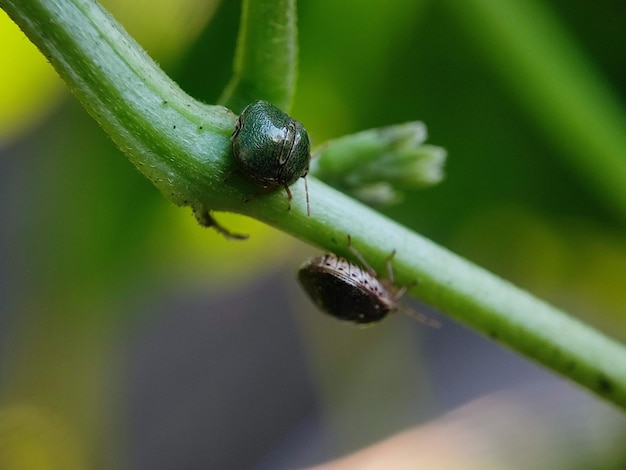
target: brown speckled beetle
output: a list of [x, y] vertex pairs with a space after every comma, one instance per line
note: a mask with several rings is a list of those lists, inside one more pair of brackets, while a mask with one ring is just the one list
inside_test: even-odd
[[[298, 279], [311, 300], [324, 312], [341, 320], [363, 325], [377, 323], [389, 314], [401, 309], [405, 310], [398, 301], [406, 293], [406, 286], [400, 287], [395, 286], [391, 261], [396, 252], [394, 251], [387, 259], [388, 278], [382, 280], [374, 270], [351, 244], [351, 240], [348, 236], [348, 247], [365, 269], [343, 258], [331, 254], [327, 254], [309, 259], [299, 268]], [[408, 311], [410, 315], [429, 326], [438, 327], [439, 323], [416, 312]]]

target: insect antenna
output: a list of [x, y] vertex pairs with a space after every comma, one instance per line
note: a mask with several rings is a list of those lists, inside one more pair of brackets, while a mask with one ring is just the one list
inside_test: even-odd
[[[410, 288], [417, 284], [417, 281], [413, 281], [411, 284], [400, 287], [394, 294], [394, 299], [398, 304], [397, 310], [401, 312], [423, 324], [432, 328], [441, 328], [441, 323], [427, 315], [421, 313], [406, 305], [399, 302], [401, 298], [405, 295], [409, 288]], [[390, 279], [387, 280], [390, 289], [394, 289], [393, 278], [393, 270], [389, 269], [391, 265], [390, 260], [388, 266]]]
[[429, 327], [437, 329], [442, 326], [440, 322], [405, 305], [400, 304], [397, 310], [414, 319], [423, 324]]
[[305, 174], [303, 177], [305, 185], [306, 206], [307, 208], [307, 216], [311, 217], [310, 216], [310, 209], [309, 196], [307, 179]]

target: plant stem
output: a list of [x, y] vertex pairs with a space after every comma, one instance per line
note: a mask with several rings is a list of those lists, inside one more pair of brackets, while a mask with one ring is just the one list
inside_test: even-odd
[[286, 112], [290, 110], [295, 89], [298, 49], [296, 14], [296, 0], [283, 0], [263, 1], [243, 0], [242, 16], [232, 79], [220, 99], [220, 103], [230, 108], [239, 114], [247, 104], [259, 99], [264, 99]]
[[419, 280], [410, 292], [459, 321], [516, 350], [575, 381], [621, 407], [626, 409], [626, 350], [623, 346], [538, 299], [412, 232], [313, 178], [309, 182], [311, 217], [307, 217], [303, 183], [299, 181], [291, 188], [294, 196], [291, 211], [287, 211], [287, 201], [283, 191], [244, 202], [256, 190], [232, 173], [229, 138], [234, 128], [234, 116], [225, 108], [200, 104], [182, 92], [99, 5], [85, 0], [0, 0], [0, 4], [47, 57], [77, 97], [134, 163], [165, 195], [176, 203], [237, 212], [254, 217], [310, 243], [351, 259], [346, 240], [350, 233], [354, 245], [375, 268], [381, 270], [389, 253], [395, 249], [394, 267], [398, 283], [407, 284]]

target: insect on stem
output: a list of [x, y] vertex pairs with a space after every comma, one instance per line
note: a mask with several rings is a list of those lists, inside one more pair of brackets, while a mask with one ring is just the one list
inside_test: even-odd
[[394, 279], [391, 261], [395, 254], [395, 249], [387, 258], [388, 279], [381, 279], [356, 248], [352, 246], [351, 238], [348, 234], [348, 249], [360, 262], [362, 267], [333, 254], [328, 254], [307, 260], [299, 269], [298, 278], [301, 284], [313, 302], [324, 312], [341, 320], [352, 322], [361, 325], [371, 325], [381, 320], [389, 314], [399, 310], [428, 326], [439, 327], [439, 323], [398, 303], [407, 290], [407, 286], [398, 287], [393, 284]]
[[307, 216], [310, 212], [306, 178], [311, 158], [308, 134], [302, 124], [268, 102], [259, 100], [252, 103], [243, 110], [237, 121], [235, 130], [231, 138], [232, 155], [241, 173], [254, 183], [270, 192], [283, 187], [286, 191], [289, 203], [288, 210], [290, 210], [292, 196], [289, 187], [300, 178], [305, 178], [305, 184], [307, 203]]

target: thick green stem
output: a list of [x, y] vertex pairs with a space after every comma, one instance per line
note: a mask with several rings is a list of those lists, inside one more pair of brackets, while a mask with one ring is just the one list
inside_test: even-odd
[[180, 205], [197, 199], [197, 192], [201, 187], [222, 185], [220, 177], [225, 172], [223, 163], [230, 147], [229, 139], [234, 129], [235, 116], [224, 107], [203, 105], [188, 96], [170, 79], [160, 69], [100, 5], [90, 0], [15, 1], [3, 0], [0, 4], [44, 54], [83, 105], [139, 169], [146, 176], [170, 199]]
[[311, 217], [307, 217], [302, 180], [292, 187], [294, 198], [291, 211], [287, 211], [287, 201], [283, 191], [244, 202], [256, 190], [230, 174], [233, 167], [229, 139], [234, 127], [234, 117], [225, 108], [202, 105], [183, 93], [147, 56], [98, 5], [86, 0], [0, 0], [0, 4], [48, 58], [78, 98], [141, 171], [175, 202], [248, 214], [310, 243], [348, 257], [347, 234], [351, 234], [354, 246], [379, 270], [392, 250], [396, 250], [394, 265], [399, 284], [419, 281], [410, 291], [429, 304], [448, 313], [452, 317], [568, 377], [621, 407], [626, 409], [626, 349], [611, 339], [519, 289], [399, 225], [313, 178], [309, 182]]

